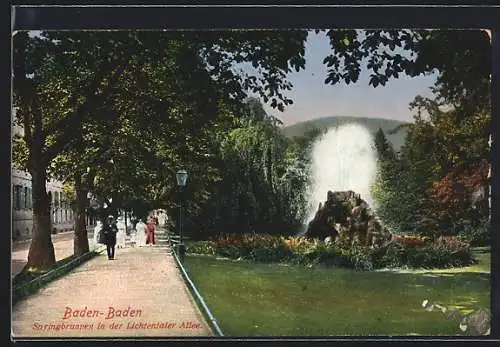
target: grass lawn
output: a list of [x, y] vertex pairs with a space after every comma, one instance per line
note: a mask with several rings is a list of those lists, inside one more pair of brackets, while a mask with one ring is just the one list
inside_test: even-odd
[[422, 335], [426, 336], [445, 335], [459, 335], [458, 320], [445, 320], [442, 312], [425, 312], [421, 302], [426, 299], [458, 308], [463, 313], [469, 313], [473, 308], [490, 308], [490, 282], [489, 269], [489, 251], [481, 248], [478, 252], [480, 263], [470, 267], [452, 270], [403, 272], [363, 272], [341, 268], [308, 268], [300, 266], [273, 264], [262, 264], [218, 259], [206, 256], [187, 256], [185, 262], [187, 270], [218, 322], [225, 335], [230, 336], [317, 336]]

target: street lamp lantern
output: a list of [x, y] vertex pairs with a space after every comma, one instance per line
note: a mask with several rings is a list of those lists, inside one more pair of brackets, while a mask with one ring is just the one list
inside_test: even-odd
[[180, 187], [184, 187], [186, 184], [188, 176], [188, 174], [186, 170], [178, 170], [176, 174], [177, 184]]
[[[182, 218], [183, 220], [182, 210], [182, 206], [183, 200], [182, 202], [183, 195], [181, 191], [181, 200], [179, 206], [179, 234], [180, 242], [178, 246], [178, 249], [181, 262], [184, 260], [185, 246], [184, 248], [182, 231], [183, 227], [182, 222], [183, 224]], [[180, 189], [183, 190], [187, 182], [188, 174], [186, 170], [178, 170], [176, 173], [177, 184]]]

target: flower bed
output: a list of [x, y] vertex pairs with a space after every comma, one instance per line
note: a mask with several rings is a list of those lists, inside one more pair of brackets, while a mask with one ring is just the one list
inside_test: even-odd
[[475, 263], [468, 243], [455, 238], [442, 237], [432, 243], [429, 239], [410, 236], [395, 235], [390, 242], [379, 248], [371, 248], [359, 245], [352, 245], [345, 242], [339, 242], [328, 245], [324, 243], [302, 237], [279, 237], [263, 234], [246, 234], [222, 236], [214, 240], [193, 242], [187, 245], [187, 253], [198, 254], [215, 255], [235, 259], [241, 259], [259, 262], [280, 262], [310, 265], [315, 264], [322, 264], [328, 266], [338, 266], [368, 270], [379, 268], [398, 268], [402, 267], [417, 268], [441, 268], [466, 266]]
[[430, 239], [417, 236], [409, 236], [399, 235], [393, 234], [391, 240], [394, 241], [399, 242], [407, 246], [420, 246], [424, 245], [430, 241], [428, 240]]

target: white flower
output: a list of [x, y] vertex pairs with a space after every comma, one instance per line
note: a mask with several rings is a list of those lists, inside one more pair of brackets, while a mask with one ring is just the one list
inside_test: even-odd
[[423, 307], [425, 308], [429, 302], [430, 301], [426, 299], [426, 300], [423, 301], [422, 306]]

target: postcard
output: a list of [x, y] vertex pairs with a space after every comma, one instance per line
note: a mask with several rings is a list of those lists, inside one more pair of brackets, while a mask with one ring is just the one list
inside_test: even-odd
[[299, 337], [400, 336], [462, 337], [490, 335], [491, 259], [491, 43], [488, 30], [416, 29], [316, 29], [263, 30], [22, 30], [13, 32], [12, 179], [12, 339], [51, 338]]

